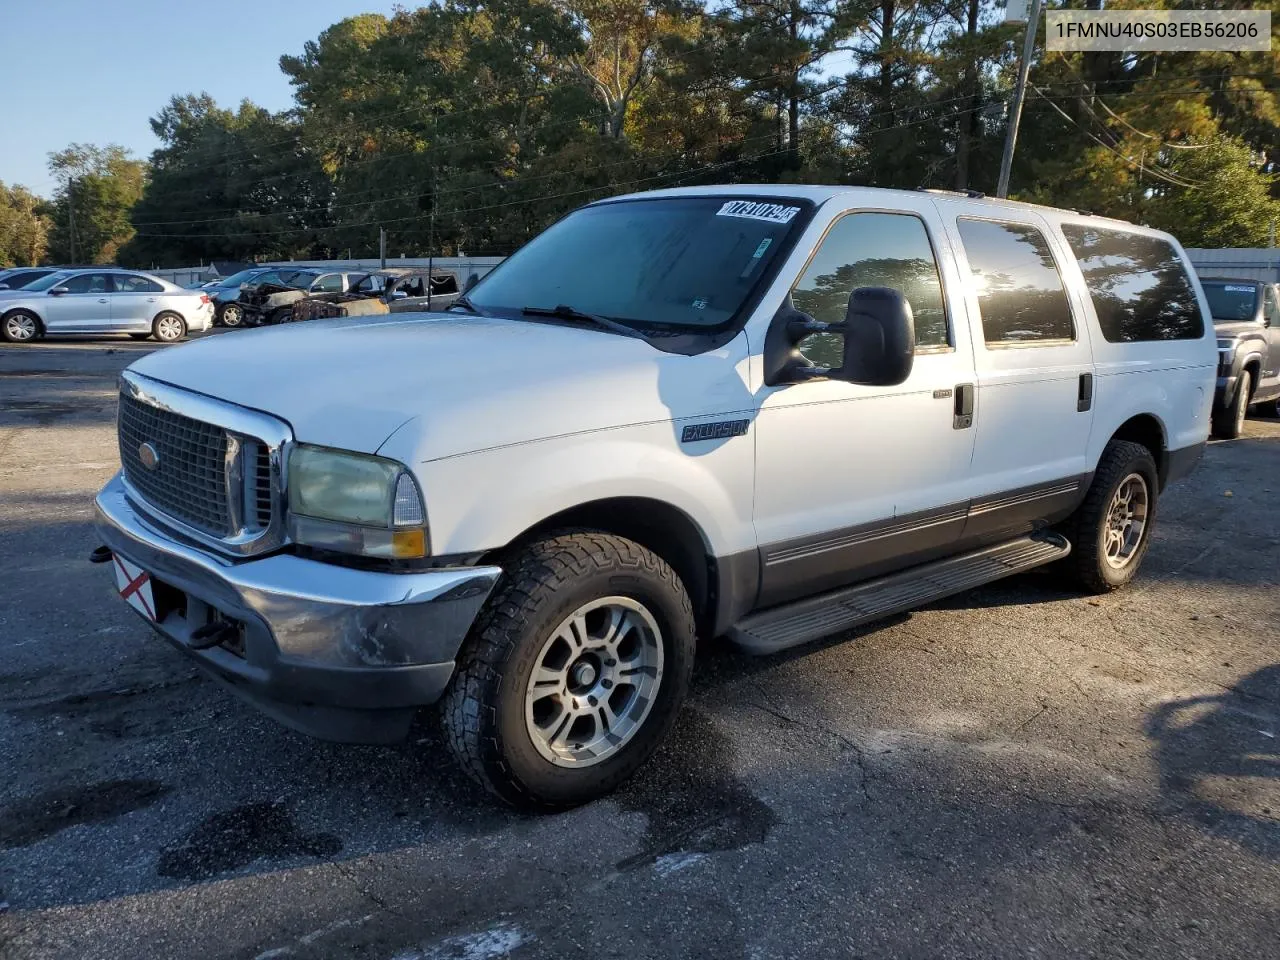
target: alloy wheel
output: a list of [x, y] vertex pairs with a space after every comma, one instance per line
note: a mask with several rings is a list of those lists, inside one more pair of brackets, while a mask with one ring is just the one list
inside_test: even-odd
[[639, 601], [612, 595], [580, 606], [551, 633], [535, 660], [526, 691], [526, 729], [538, 753], [556, 766], [583, 767], [604, 761], [622, 749], [640, 729], [651, 710], [662, 681], [664, 660], [662, 634], [652, 614]]
[[5, 323], [5, 330], [8, 338], [14, 341], [27, 341], [35, 338], [37, 330], [36, 321], [30, 315], [18, 314], [7, 319]]
[[180, 339], [183, 333], [183, 326], [182, 321], [174, 317], [168, 316], [161, 318], [157, 323], [157, 332], [159, 339], [169, 342]]
[[1104, 529], [1104, 557], [1109, 566], [1117, 569], [1125, 567], [1136, 554], [1145, 534], [1150, 508], [1150, 495], [1146, 479], [1140, 473], [1129, 473], [1120, 483], [1109, 506]]

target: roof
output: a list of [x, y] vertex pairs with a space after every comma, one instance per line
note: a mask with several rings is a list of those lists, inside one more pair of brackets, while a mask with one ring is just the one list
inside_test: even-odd
[[838, 185], [772, 184], [730, 184], [672, 188], [632, 193], [610, 198], [598, 202], [603, 203], [644, 198], [714, 196], [763, 196], [804, 200], [820, 205], [837, 197], [864, 196], [872, 205], [892, 204], [894, 200], [919, 199], [922, 193], [939, 201], [958, 201], [969, 203], [989, 204], [995, 209], [1006, 207], [1035, 210], [1053, 214], [1086, 217], [1103, 220], [1143, 230], [1147, 229], [1123, 220], [1015, 200], [1003, 199], [943, 190], [906, 190], [865, 186]]

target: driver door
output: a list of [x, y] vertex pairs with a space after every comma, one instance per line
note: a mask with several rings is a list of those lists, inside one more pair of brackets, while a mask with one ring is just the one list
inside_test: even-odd
[[47, 331], [51, 333], [67, 333], [110, 330], [111, 318], [110, 293], [112, 288], [109, 275], [105, 273], [83, 273], [69, 277], [54, 289], [63, 288], [67, 291], [59, 295], [47, 294], [44, 322]]
[[[822, 322], [841, 322], [851, 292], [857, 287], [888, 286], [904, 292], [915, 316], [917, 347], [910, 378], [895, 387], [866, 386], [830, 379], [759, 387], [762, 398], [756, 425], [757, 483], [754, 514], [761, 559], [761, 606], [768, 606], [898, 569], [947, 553], [961, 537], [967, 511], [975, 430], [961, 408], [974, 389], [974, 367], [964, 304], [943, 229], [934, 206], [925, 199], [891, 210], [850, 209], [836, 215], [790, 291], [795, 307]], [[799, 344], [800, 351], [818, 366], [840, 365], [841, 337], [817, 333]]]

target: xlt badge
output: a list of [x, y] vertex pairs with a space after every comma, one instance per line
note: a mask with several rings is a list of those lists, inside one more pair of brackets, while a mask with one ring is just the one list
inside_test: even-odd
[[680, 442], [685, 443], [728, 438], [746, 434], [750, 423], [747, 419], [713, 422], [686, 425], [683, 429]]

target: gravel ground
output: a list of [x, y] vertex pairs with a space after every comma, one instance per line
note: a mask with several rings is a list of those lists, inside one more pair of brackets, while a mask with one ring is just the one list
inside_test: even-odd
[[527, 818], [496, 806], [455, 773], [430, 722], [401, 748], [352, 748], [310, 741], [273, 724], [202, 678], [115, 598], [109, 571], [85, 562], [92, 546], [91, 497], [114, 470], [114, 375], [151, 346], [120, 340], [0, 348], [0, 957], [475, 959], [479, 958], [1148, 957], [1277, 957], [1280, 925], [1280, 511], [1280, 422], [1252, 419], [1241, 441], [1212, 444], [1199, 471], [1167, 493], [1147, 565], [1131, 589], [1100, 599], [1069, 594], [1047, 573], [1024, 576], [793, 654], [755, 661], [708, 644], [676, 733], [635, 782], [615, 797], [557, 817]]

